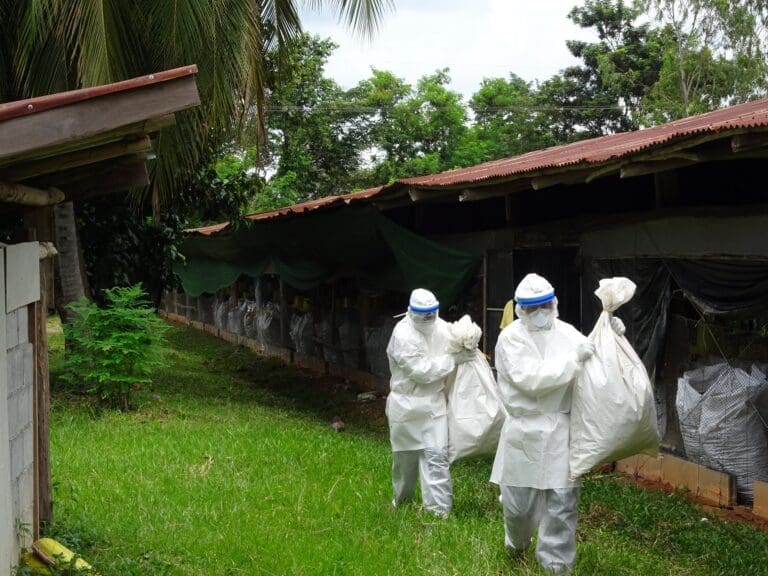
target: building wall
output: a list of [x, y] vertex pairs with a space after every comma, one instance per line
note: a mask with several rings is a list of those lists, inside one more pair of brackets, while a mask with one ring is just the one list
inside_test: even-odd
[[25, 243], [0, 249], [0, 548], [0, 576], [12, 573], [10, 568], [18, 563], [21, 547], [30, 545], [35, 522], [34, 507], [35, 468], [34, 463], [34, 348], [29, 339], [31, 317], [28, 313], [28, 305], [40, 299], [38, 243]]

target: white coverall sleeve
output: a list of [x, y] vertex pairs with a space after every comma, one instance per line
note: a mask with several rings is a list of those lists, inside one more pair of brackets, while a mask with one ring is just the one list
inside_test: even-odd
[[507, 337], [500, 341], [496, 351], [496, 367], [499, 374], [504, 376], [507, 380], [513, 382], [520, 391], [532, 397], [539, 397], [570, 383], [578, 373], [581, 367], [574, 350], [569, 350], [559, 354], [543, 359], [531, 344], [514, 337]]
[[416, 385], [427, 385], [438, 381], [449, 375], [455, 368], [454, 358], [449, 354], [443, 354], [432, 356], [414, 344], [406, 341], [397, 343], [393, 346], [392, 355], [393, 360], [400, 366], [407, 377]]

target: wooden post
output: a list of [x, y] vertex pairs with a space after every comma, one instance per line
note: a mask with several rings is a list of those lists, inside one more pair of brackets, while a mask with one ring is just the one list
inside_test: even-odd
[[[33, 343], [35, 359], [33, 416], [34, 420], [35, 484], [35, 499], [33, 539], [38, 539], [40, 522], [53, 522], [53, 506], [50, 461], [50, 431], [49, 427], [50, 407], [50, 390], [47, 335], [47, 316], [50, 296], [53, 290], [53, 257], [40, 260], [40, 301], [29, 305], [29, 341]], [[25, 213], [25, 222], [29, 230], [29, 240], [48, 241], [53, 240], [53, 213], [51, 208], [41, 208]]]
[[279, 296], [280, 318], [280, 343], [283, 348], [288, 348], [289, 331], [288, 326], [288, 307], [287, 296], [283, 279], [279, 276]]
[[483, 254], [482, 281], [482, 328], [483, 340], [482, 351], [486, 354], [488, 354], [489, 343], [488, 332], [487, 330], [488, 324], [488, 252], [486, 249]]

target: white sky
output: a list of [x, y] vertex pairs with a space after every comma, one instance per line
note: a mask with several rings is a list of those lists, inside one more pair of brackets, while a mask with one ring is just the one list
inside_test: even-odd
[[395, 0], [395, 11], [386, 15], [382, 28], [372, 41], [362, 40], [350, 34], [330, 10], [320, 13], [303, 10], [301, 16], [305, 31], [324, 37], [331, 37], [339, 47], [326, 65], [326, 74], [347, 90], [370, 76], [372, 67], [390, 71], [414, 86], [420, 77], [445, 67], [450, 68], [451, 89], [463, 93], [466, 100], [478, 89], [483, 78], [508, 77], [511, 72], [529, 81], [547, 79], [564, 67], [579, 62], [568, 53], [565, 41], [569, 39], [595, 40], [595, 33], [579, 28], [566, 17], [569, 11], [583, 0]]

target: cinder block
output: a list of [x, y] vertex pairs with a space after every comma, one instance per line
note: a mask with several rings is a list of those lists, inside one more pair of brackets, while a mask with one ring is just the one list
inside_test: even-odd
[[664, 455], [660, 455], [655, 457], [639, 454], [636, 457], [636, 475], [641, 478], [654, 482], [662, 481], [662, 462], [668, 456]]
[[718, 471], [699, 465], [698, 476], [698, 486], [697, 493], [700, 497], [705, 499], [722, 507], [726, 507], [733, 506], [736, 501], [736, 494], [735, 477], [723, 472]]
[[14, 437], [20, 433], [24, 428], [31, 426], [32, 420], [32, 387], [26, 387], [19, 389], [8, 398], [8, 408], [9, 412], [8, 427], [10, 437]]
[[17, 346], [19, 341], [18, 338], [18, 317], [16, 311], [6, 314], [6, 349], [10, 350]]
[[8, 396], [12, 395], [17, 390], [21, 388], [24, 384], [23, 357], [23, 350], [17, 346], [7, 351], [7, 366], [8, 388]]
[[635, 455], [625, 458], [616, 462], [616, 471], [623, 474], [633, 477], [637, 475], [637, 455]]
[[28, 337], [29, 329], [28, 322], [29, 322], [28, 307], [24, 306], [16, 310], [18, 327], [18, 342], [19, 344], [28, 342]]
[[219, 329], [214, 325], [210, 324], [206, 324], [205, 327], [205, 331], [208, 333], [218, 337], [219, 333]]
[[676, 488], [681, 488], [686, 489], [696, 494], [698, 490], [698, 475], [699, 465], [677, 457], [669, 455], [664, 455], [661, 466], [661, 481]]
[[34, 385], [35, 367], [34, 345], [28, 341], [23, 344], [20, 344], [22, 359], [22, 370], [23, 372], [22, 385], [26, 388], [32, 389]]
[[196, 321], [190, 321], [190, 326], [194, 328], [199, 331], [205, 331], [205, 326], [202, 322], [194, 320]]
[[754, 492], [753, 513], [762, 517], [768, 519], [768, 482], [759, 481], [755, 481], [754, 486]]
[[243, 341], [243, 345], [250, 350], [259, 354], [263, 353], [263, 348], [260, 342], [254, 339], [245, 337]]
[[269, 357], [277, 358], [288, 364], [292, 363], [294, 361], [293, 352], [290, 350], [285, 348], [274, 346], [264, 345], [262, 354]]

